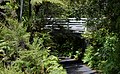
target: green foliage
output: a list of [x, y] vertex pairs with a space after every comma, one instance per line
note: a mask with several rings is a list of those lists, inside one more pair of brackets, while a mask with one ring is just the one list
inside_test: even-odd
[[[56, 18], [57, 17], [58, 18], [59, 17], [59, 18], [62, 18], [65, 17], [65, 12], [66, 10], [60, 5], [55, 3], [47, 2], [47, 1], [43, 2], [41, 4], [38, 5], [38, 9], [37, 8], [35, 9], [35, 13], [36, 11], [39, 11], [37, 12], [37, 15], [39, 15], [39, 16], [36, 16], [37, 18], [39, 17], [39, 18], [51, 18], [52, 17], [52, 18]], [[36, 7], [37, 7], [37, 6]]]
[[18, 4], [12, 0], [10, 2], [6, 2], [6, 4], [4, 5], [0, 5], [0, 9], [3, 9], [5, 11], [3, 12], [5, 17], [17, 18], [15, 17], [17, 17], [16, 10], [17, 8], [18, 10]]
[[[27, 43], [29, 43], [29, 35], [30, 37], [29, 33], [25, 32], [26, 30], [26, 28], [24, 28], [23, 29], [22, 24], [17, 24], [19, 23], [15, 20], [9, 19], [7, 19], [9, 26], [8, 27], [4, 26], [2, 26], [2, 28], [0, 30], [1, 31], [0, 34], [0, 50], [4, 52], [4, 56], [1, 61], [7, 62], [6, 63], [10, 61], [14, 61], [18, 56], [18, 51], [22, 49], [18, 46], [20, 46], [24, 49]], [[23, 41], [23, 45], [22, 43]]]
[[62, 1], [60, 0], [31, 0], [31, 2], [33, 5], [41, 3], [45, 1], [47, 1], [52, 3], [56, 3], [59, 4], [57, 3], [64, 5]]
[[83, 16], [90, 19], [89, 22], [92, 24], [90, 24], [91, 26], [95, 25], [104, 28], [102, 27], [109, 29], [109, 31], [115, 32], [118, 33], [120, 32], [120, 24], [119, 26], [120, 21], [119, 23], [120, 18], [119, 16], [120, 10], [119, 5], [120, 7], [120, 1], [116, 0], [80, 0], [80, 3], [78, 7], [80, 8], [76, 9], [78, 10], [76, 11], [80, 13], [76, 14], [76, 17], [80, 18], [82, 18], [78, 16]]
[[[32, 32], [34, 36], [32, 36], [33, 40], [33, 43], [29, 43], [30, 39], [31, 36], [29, 32], [26, 32], [28, 28], [25, 26], [27, 26], [26, 24], [28, 17], [27, 15], [24, 15], [24, 23], [18, 23], [17, 19], [16, 21], [15, 18], [16, 16], [11, 16], [11, 11], [12, 11], [16, 11], [19, 6], [18, 4], [14, 4], [18, 2], [10, 1], [10, 3], [6, 3], [6, 5], [2, 7], [2, 8], [7, 11], [5, 12], [6, 16], [4, 17], [5, 19], [5, 21], [0, 23], [0, 71], [1, 69], [0, 73], [4, 74], [8, 74], [8, 73], [12, 74], [16, 73], [14, 74], [66, 74], [66, 72], [63, 68], [59, 63], [59, 61], [57, 57], [52, 55], [50, 55], [50, 50], [48, 49], [52, 48], [52, 41], [50, 35], [47, 33], [42, 33], [34, 31], [34, 34], [33, 31], [34, 26], [31, 26], [30, 32]], [[28, 24], [32, 24], [34, 25], [35, 23], [28, 22], [30, 23]], [[14, 12], [18, 17], [19, 15], [18, 13], [18, 15]], [[42, 27], [38, 28], [41, 29], [41, 28]], [[25, 3], [27, 2], [26, 0]], [[28, 10], [26, 13], [27, 14]], [[7, 9], [8, 7], [8, 11]]]
[[42, 45], [40, 45], [44, 43], [41, 43], [41, 39], [36, 38], [34, 42], [30, 47], [30, 50], [25, 51], [21, 51], [19, 52], [20, 56], [13, 64], [13, 68], [14, 67], [17, 69], [15, 70], [20, 70], [20, 72], [23, 68], [25, 73], [26, 72], [29, 74], [35, 74], [33, 73], [40, 74], [47, 74], [45, 73], [50, 74], [56, 74], [53, 72], [62, 72], [62, 74], [66, 74], [65, 70], [63, 70], [63, 66], [62, 68], [58, 63], [58, 58], [54, 56], [49, 54], [49, 51], [47, 47], [45, 47]]
[[82, 15], [88, 18], [88, 22], [87, 25], [91, 28], [95, 30], [91, 30], [91, 32], [85, 35], [84, 35], [88, 40], [90, 43], [91, 44], [87, 47], [84, 59], [84, 62], [88, 63], [89, 66], [97, 69], [102, 70], [103, 73], [107, 74], [111, 74], [116, 73], [114, 74], [119, 74], [120, 72], [119, 73], [120, 68], [119, 64], [120, 64], [118, 61], [119, 61], [119, 57], [120, 51], [119, 52], [120, 44], [119, 46], [120, 38], [120, 29], [119, 19], [120, 19], [119, 15], [120, 11], [119, 9], [120, 1], [116, 0], [81, 0], [81, 5], [79, 5], [78, 11], [81, 11], [78, 17], [78, 19], [80, 15]]
[[[0, 29], [1, 32], [0, 37], [1, 35], [0, 39], [1, 43], [0, 41], [1, 59], [1, 64], [4, 69], [1, 72], [1, 73], [6, 74], [8, 72], [10, 72], [12, 74], [14, 72], [17, 74], [21, 73], [22, 72], [30, 74], [35, 74], [33, 73], [40, 74], [46, 74], [44, 73], [51, 74], [60, 74], [58, 73], [66, 74], [65, 70], [63, 70], [63, 67], [58, 64], [58, 58], [54, 56], [49, 54], [49, 50], [48, 49], [50, 48], [49, 41], [50, 40], [49, 35], [45, 34], [42, 34], [42, 37], [39, 38], [37, 35], [34, 39], [33, 45], [29, 44], [29, 33], [26, 32], [26, 28], [25, 30], [23, 26], [22, 28], [22, 24], [20, 24], [18, 25], [16, 21], [11, 20], [9, 21], [13, 21], [13, 24], [15, 25], [11, 25], [10, 29], [4, 26], [2, 29]], [[6, 68], [3, 66], [7, 66], [11, 68]], [[7, 65], [5, 63], [9, 63], [7, 62], [11, 63]], [[4, 63], [2, 63], [3, 61]]]
[[50, 35], [52, 35], [52, 39], [55, 44], [54, 47], [55, 45], [54, 49], [51, 50], [51, 54], [56, 55], [54, 56], [63, 57], [61, 56], [68, 57], [78, 59], [81, 55], [82, 54], [82, 50], [84, 42], [84, 39], [80, 39], [82, 38], [78, 35], [79, 36], [72, 34], [68, 33], [64, 33], [65, 31], [58, 33], [54, 33], [54, 32]]
[[0, 74], [9, 74], [7, 73], [12, 74], [25, 74], [23, 72], [19, 71], [17, 71], [13, 68], [7, 68], [9, 69], [4, 68], [0, 68]]
[[60, 74], [58, 73], [66, 74], [66, 72], [61, 65], [58, 64], [58, 58], [54, 56], [49, 54], [50, 52], [49, 48], [51, 48], [51, 41], [50, 37], [48, 33], [40, 33], [36, 32], [34, 37], [34, 41], [31, 45], [29, 42], [30, 33], [26, 32], [26, 26], [23, 26], [23, 23], [18, 23], [18, 21], [14, 19], [10, 18], [6, 18], [6, 19], [8, 26], [5, 26], [4, 23], [0, 23], [2, 24], [0, 30], [0, 66], [1, 71], [0, 73], [5, 74], [9, 73], [11, 74], [15, 73], [16, 74], [25, 74], [23, 73], [31, 74], [35, 74], [33, 73], [40, 74]]
[[91, 34], [89, 34], [90, 38], [89, 37], [90, 43], [91, 44], [87, 47], [84, 59], [83, 58], [84, 63], [88, 63], [89, 66], [96, 69], [101, 70], [102, 70], [103, 73], [108, 74], [116, 73], [117, 74], [119, 73], [120, 66], [118, 65], [120, 65], [118, 61], [118, 56], [120, 52], [119, 49], [119, 39], [118, 39], [116, 34], [112, 33], [109, 33], [108, 30], [102, 29], [99, 30]]

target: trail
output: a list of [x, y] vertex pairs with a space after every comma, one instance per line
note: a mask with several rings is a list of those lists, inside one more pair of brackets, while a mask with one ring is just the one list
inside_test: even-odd
[[94, 71], [96, 70], [91, 70], [90, 68], [83, 64], [78, 62], [78, 61], [71, 59], [67, 59], [65, 60], [61, 60], [61, 62], [60, 62], [66, 70], [67, 72], [67, 74], [99, 74]]

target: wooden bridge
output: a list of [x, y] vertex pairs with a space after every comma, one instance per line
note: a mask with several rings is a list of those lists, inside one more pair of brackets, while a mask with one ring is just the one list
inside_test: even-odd
[[85, 27], [87, 18], [82, 18], [78, 20], [75, 18], [62, 19], [56, 18], [47, 18], [45, 19], [46, 21], [44, 28], [45, 29], [57, 30], [64, 29], [71, 33], [84, 33], [87, 29], [87, 27]]

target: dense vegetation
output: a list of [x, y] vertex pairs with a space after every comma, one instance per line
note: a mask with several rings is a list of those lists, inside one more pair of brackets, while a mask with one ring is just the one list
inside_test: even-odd
[[[27, 11], [25, 11], [26, 13], [22, 12], [26, 15], [23, 15], [23, 18], [25, 18], [21, 20], [19, 19], [17, 20], [17, 18], [19, 18], [18, 13], [16, 10], [19, 8], [17, 4], [17, 2], [11, 1], [4, 4], [1, 4], [1, 12], [0, 19], [1, 17], [0, 26], [0, 74], [36, 74], [66, 74], [66, 72], [63, 68], [59, 63], [59, 61], [57, 57], [53, 55], [50, 55], [50, 50], [48, 50], [52, 47], [50, 43], [52, 41], [50, 36], [48, 32], [41, 32], [35, 31], [33, 31], [38, 29], [33, 29], [35, 25], [34, 26], [35, 23], [33, 22], [29, 22], [28, 24], [29, 15], [27, 18], [26, 14], [27, 16]], [[20, 22], [18, 22], [19, 20], [20, 20]], [[21, 22], [22, 20], [23, 20], [23, 22]], [[34, 25], [33, 28], [32, 25]], [[40, 27], [39, 29], [41, 29]]]
[[120, 72], [120, 66], [119, 59], [120, 49], [119, 45], [120, 47], [119, 41], [120, 43], [120, 26], [119, 22], [120, 18], [120, 9], [119, 11], [120, 1], [118, 0], [84, 0], [83, 4], [82, 2], [81, 4], [81, 8], [77, 9], [79, 10], [83, 9], [83, 12], [88, 19], [88, 26], [93, 29], [92, 30], [84, 35], [83, 36], [87, 38], [89, 42], [89, 45], [86, 50], [85, 56], [83, 60], [84, 62], [88, 63], [89, 66], [97, 70], [99, 70], [104, 74], [114, 74], [112, 73], [119, 74]]
[[[21, 1], [15, 0], [9, 0], [11, 1], [1, 2], [0, 5], [0, 74], [54, 74], [66, 74], [66, 72], [63, 68], [59, 63], [59, 61], [58, 57], [65, 56], [78, 59], [81, 59], [83, 54], [84, 48], [82, 48], [84, 44], [84, 41], [87, 40], [87, 45], [85, 53], [83, 58], [82, 61], [92, 68], [104, 74], [114, 74], [112, 73], [119, 74], [120, 72], [120, 65], [119, 61], [120, 57], [120, 43], [119, 45], [120, 39], [120, 1], [118, 0], [23, 0], [23, 6], [22, 4], [22, 0]], [[70, 34], [65, 34], [66, 30], [63, 28], [60, 32], [56, 34], [48, 30], [44, 30], [43, 28], [45, 23], [48, 22], [43, 18], [72, 18], [74, 17], [78, 19], [83, 18], [87, 18], [87, 22], [86, 26], [88, 27], [88, 31], [81, 35], [85, 38], [81, 39], [80, 37]]]

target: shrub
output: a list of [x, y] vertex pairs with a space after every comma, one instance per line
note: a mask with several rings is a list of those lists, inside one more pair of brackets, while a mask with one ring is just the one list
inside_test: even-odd
[[83, 58], [84, 63], [88, 63], [89, 66], [98, 70], [102, 70], [103, 73], [107, 74], [111, 74], [115, 73], [117, 74], [119, 73], [120, 65], [118, 61], [119, 59], [119, 53], [120, 55], [119, 46], [119, 39], [118, 39], [116, 34], [112, 33], [109, 33], [109, 31], [105, 29], [99, 29], [99, 30], [91, 34], [89, 34], [89, 37], [87, 36], [90, 42], [90, 45], [87, 47], [84, 59]]
[[26, 27], [23, 27], [21, 23], [20, 25], [16, 20], [8, 19], [9, 26], [8, 27], [4, 26], [0, 29], [0, 57], [1, 73], [4, 74], [10, 73], [13, 74], [13, 73], [18, 74], [25, 74], [23, 73], [32, 74], [60, 74], [58, 73], [66, 74], [66, 72], [63, 68], [58, 62], [59, 62], [57, 57], [54, 56], [49, 54], [50, 50], [48, 49], [52, 47], [49, 45], [50, 37], [48, 33], [38, 33], [42, 36], [39, 36], [36, 32], [36, 36], [34, 37], [34, 41], [31, 45], [29, 42], [29, 40], [30, 34], [26, 32]]

